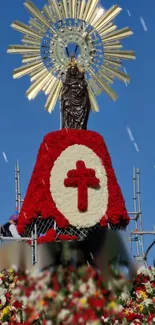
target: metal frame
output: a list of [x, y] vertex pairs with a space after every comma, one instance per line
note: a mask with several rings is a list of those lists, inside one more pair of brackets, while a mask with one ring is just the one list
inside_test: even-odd
[[133, 198], [134, 212], [129, 212], [129, 216], [131, 216], [130, 220], [135, 223], [134, 224], [135, 230], [133, 231], [131, 230], [129, 235], [129, 239], [131, 251], [137, 261], [142, 261], [147, 267], [147, 258], [148, 254], [155, 243], [155, 239], [153, 242], [147, 249], [145, 252], [144, 245], [144, 235], [155, 235], [155, 228], [154, 231], [143, 231], [142, 215], [141, 206], [141, 198], [140, 193], [141, 195], [140, 188], [140, 172], [139, 168], [133, 168]]
[[[5, 237], [0, 233], [0, 244], [4, 241], [11, 241], [26, 242], [31, 241], [32, 260], [32, 264], [35, 265], [37, 264], [38, 260], [38, 247], [37, 238], [38, 240], [37, 231], [37, 225], [34, 226], [34, 231], [31, 232], [31, 237], [23, 237], [19, 238], [11, 237]], [[18, 211], [20, 212], [21, 207], [23, 200], [21, 199], [20, 184], [20, 169], [18, 161], [15, 167], [15, 191], [16, 207], [18, 207]]]

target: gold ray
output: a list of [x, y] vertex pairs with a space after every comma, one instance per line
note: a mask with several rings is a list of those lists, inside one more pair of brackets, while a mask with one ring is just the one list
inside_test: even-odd
[[77, 0], [72, 0], [72, 18], [76, 18], [77, 8]]
[[132, 51], [119, 51], [113, 52], [115, 51], [107, 52], [105, 50], [104, 54], [106, 59], [106, 57], [110, 58], [108, 57], [112, 58], [110, 57], [114, 58], [127, 59], [136, 59], [135, 53]]
[[38, 33], [34, 30], [32, 30], [32, 28], [21, 22], [17, 21], [16, 21], [12, 23], [11, 26], [11, 27], [17, 31], [27, 35], [30, 35], [40, 39], [42, 39], [43, 34], [42, 32], [42, 35], [38, 35]]
[[97, 5], [99, 1], [100, 0], [88, 0], [84, 14], [84, 20], [88, 22], [88, 23], [90, 22], [90, 18], [91, 18]]
[[22, 77], [30, 73], [34, 70], [35, 70], [41, 67], [42, 65], [43, 67], [43, 64], [41, 60], [35, 63], [28, 64], [24, 66], [22, 66], [18, 68], [13, 71], [13, 77], [14, 79]]
[[102, 70], [105, 71], [109, 72], [111, 75], [121, 80], [122, 81], [129, 83], [130, 83], [130, 79], [129, 75], [125, 73], [115, 69], [115, 68], [104, 66], [102, 66]]
[[23, 41], [21, 42], [27, 45], [34, 45], [35, 47], [35, 45], [39, 47], [41, 44], [41, 42], [39, 40], [37, 41], [33, 39], [24, 38], [20, 41]]
[[50, 6], [51, 4], [52, 10], [53, 10], [57, 20], [60, 21], [58, 20], [62, 20], [61, 12], [60, 12], [57, 0], [49, 0]]
[[84, 9], [85, 11], [86, 4], [85, 0], [81, 0], [80, 10], [79, 15], [79, 19], [83, 19]]
[[48, 98], [45, 106], [46, 110], [50, 113], [52, 112], [55, 106], [61, 90], [62, 86], [62, 82], [60, 80], [56, 80], [56, 81], [52, 90]]
[[41, 59], [41, 57], [39, 56], [25, 56], [24, 58], [23, 56], [22, 63], [28, 63], [32, 61], [37, 61]]
[[72, 18], [72, 1], [74, 0], [68, 0], [68, 6], [69, 18]]
[[117, 28], [117, 26], [112, 24], [113, 25], [100, 32], [100, 37], [103, 38], [103, 36], [108, 34], [111, 33], [111, 32], [116, 30]]
[[47, 69], [48, 68], [42, 67], [41, 68], [36, 71], [35, 71], [30, 74], [30, 78], [31, 82], [33, 82], [38, 79], [38, 78], [44, 74], [45, 71], [46, 73]]
[[123, 47], [122, 44], [118, 43], [120, 44], [114, 43], [112, 44], [107, 44], [104, 46], [104, 50], [106, 51], [110, 50], [121, 49]]
[[9, 53], [14, 54], [12, 53], [18, 54], [34, 53], [33, 52], [36, 54], [40, 53], [40, 47], [36, 46], [38, 47], [33, 46], [17, 45], [10, 45], [7, 51], [7, 53]]
[[76, 18], [79, 19], [80, 10], [81, 0], [77, 0], [76, 14]]
[[[47, 88], [48, 90], [49, 84], [50, 86], [53, 80], [55, 81], [56, 78], [52, 75], [51, 76], [49, 80], [46, 85], [41, 89], [45, 92], [46, 92]], [[45, 93], [45, 94], [46, 94], [47, 93]]]
[[43, 15], [40, 11], [31, 1], [27, 0], [28, 1], [24, 3], [25, 6], [28, 11], [35, 17], [44, 25], [52, 31], [52, 33], [54, 33], [55, 35], [56, 31], [51, 27], [51, 25], [48, 21]]
[[65, 18], [68, 18], [69, 16], [68, 8], [67, 3], [67, 1], [66, 0], [62, 0], [62, 4], [64, 9], [65, 14]]
[[53, 67], [49, 72], [46, 67], [40, 67], [42, 68], [37, 70], [39, 71], [35, 71], [30, 74], [31, 80], [31, 82], [33, 82], [43, 75], [44, 73], [48, 71], [48, 72], [52, 73], [51, 74], [57, 70], [57, 68]]
[[59, 2], [59, 8], [61, 9], [59, 9], [61, 13], [61, 14], [63, 21], [66, 17], [64, 7], [62, 2], [63, 1]]
[[57, 80], [55, 76], [51, 76], [53, 77], [51, 83], [48, 85], [47, 86], [45, 90], [45, 94], [48, 95], [49, 95], [49, 94], [53, 88], [55, 84], [55, 83]]
[[42, 25], [33, 18], [32, 17], [29, 21], [30, 28], [31, 27], [32, 27], [36, 29], [38, 33], [38, 31], [41, 33], [45, 33], [46, 29], [44, 26], [45, 25]]
[[48, 18], [51, 22], [52, 23], [56, 22], [56, 20], [50, 9], [51, 8], [47, 5], [45, 5], [43, 9], [44, 13]]
[[111, 99], [115, 100], [119, 97], [117, 95], [113, 90], [113, 89], [108, 86], [99, 76], [100, 75], [96, 74], [88, 67], [88, 70], [93, 78], [95, 79], [97, 83], [99, 83], [102, 88], [105, 92]]
[[100, 74], [102, 78], [106, 80], [108, 83], [113, 84], [114, 80], [114, 78], [109, 76], [109, 75], [106, 74], [106, 71], [101, 69], [102, 70], [99, 70], [98, 74]]
[[30, 100], [34, 99], [37, 95], [47, 83], [51, 77], [51, 74], [47, 71], [46, 71], [43, 76], [36, 80], [30, 87], [27, 91], [26, 94], [29, 100]]
[[100, 28], [111, 22], [121, 11], [122, 9], [117, 5], [113, 5], [115, 6], [112, 6], [109, 10], [105, 12], [103, 16], [99, 17], [101, 18], [99, 19], [94, 23], [92, 23], [92, 24], [96, 30], [100, 30]]
[[38, 42], [42, 43], [41, 42], [41, 39], [36, 36], [29, 35], [25, 34], [27, 35], [24, 35], [22, 39], [27, 40], [32, 40]]
[[115, 66], [119, 68], [121, 67], [122, 63], [119, 61], [107, 59], [104, 59], [104, 65], [108, 65], [109, 66], [110, 65]]
[[102, 15], [103, 17], [104, 9], [101, 8], [100, 10], [98, 7], [94, 10], [94, 12], [89, 21], [89, 24], [92, 25], [96, 22], [96, 20], [100, 19], [101, 17]]
[[92, 79], [89, 79], [88, 83], [90, 87], [91, 87], [95, 94], [96, 95], [97, 95], [101, 94], [102, 90], [101, 89], [94, 79], [90, 78]]
[[103, 42], [107, 42], [113, 40], [123, 39], [124, 38], [132, 35], [133, 33], [129, 27], [124, 27], [126, 28], [123, 28], [114, 32], [113, 32], [105, 37], [102, 37]]
[[90, 101], [91, 106], [91, 110], [95, 112], [99, 112], [99, 107], [96, 99], [90, 87], [88, 85], [88, 90]]

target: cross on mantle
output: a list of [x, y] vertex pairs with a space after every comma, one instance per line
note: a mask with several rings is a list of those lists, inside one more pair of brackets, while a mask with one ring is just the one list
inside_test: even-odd
[[68, 171], [67, 176], [68, 178], [65, 179], [64, 182], [65, 187], [77, 187], [78, 189], [78, 209], [81, 213], [87, 211], [88, 207], [88, 187], [94, 188], [94, 189], [99, 187], [100, 181], [96, 176], [95, 170], [91, 168], [86, 168], [84, 161], [77, 161], [76, 164], [76, 168], [77, 169]]

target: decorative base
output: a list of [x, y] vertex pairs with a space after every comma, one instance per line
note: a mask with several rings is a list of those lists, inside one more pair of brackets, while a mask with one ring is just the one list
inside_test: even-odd
[[[42, 241], [57, 240], [55, 239], [63, 240], [76, 239], [81, 240], [86, 234], [90, 230], [97, 226], [105, 228], [109, 225], [118, 228], [125, 228], [129, 222], [129, 218], [125, 206], [124, 200], [113, 170], [110, 157], [103, 139], [98, 133], [91, 131], [67, 129], [63, 129], [46, 135], [39, 151], [36, 163], [28, 188], [19, 218], [18, 230], [20, 234], [28, 234], [34, 222], [41, 222], [43, 228], [39, 230], [39, 234], [45, 235], [44, 228], [48, 232]], [[39, 242], [42, 242], [40, 237]]]

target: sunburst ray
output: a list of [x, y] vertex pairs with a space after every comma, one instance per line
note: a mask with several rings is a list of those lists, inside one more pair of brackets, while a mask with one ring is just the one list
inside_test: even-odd
[[18, 68], [13, 71], [13, 77], [14, 79], [19, 78], [31, 73], [32, 71], [36, 70], [41, 67], [43, 67], [43, 65], [42, 60], [39, 60], [35, 63], [31, 63], [24, 66], [22, 66]]
[[31, 82], [33, 82], [39, 78], [41, 77], [39, 76], [42, 76], [47, 70], [47, 68], [42, 66], [42, 67], [37, 70], [34, 71], [30, 73], [30, 78]]
[[102, 92], [101, 87], [99, 85], [94, 79], [90, 78], [88, 82], [88, 84], [92, 90], [95, 95], [97, 96], [101, 94]]
[[97, 31], [101, 29], [100, 28], [111, 22], [121, 11], [123, 9], [118, 6], [119, 5], [114, 5], [116, 6], [112, 6], [108, 11], [106, 11], [104, 15], [100, 17], [100, 19], [94, 23], [92, 23], [92, 24]]
[[108, 57], [114, 58], [127, 59], [136, 59], [135, 53], [132, 51], [116, 51], [118, 52], [114, 51], [108, 52], [105, 51], [105, 58]]
[[104, 36], [106, 37], [102, 37], [102, 39], [104, 43], [108, 42], [112, 40], [119, 40], [127, 37], [132, 35], [133, 33], [129, 27], [126, 27], [120, 30], [118, 30], [109, 34], [109, 35]]
[[39, 23], [36, 19], [32, 18], [29, 20], [29, 23], [30, 27], [31, 27], [36, 30], [37, 30], [37, 32], [41, 33], [45, 33], [46, 31], [46, 27], [42, 24]]
[[16, 21], [12, 23], [11, 26], [14, 30], [15, 28], [15, 30], [27, 35], [33, 36], [41, 40], [43, 36], [43, 33], [38, 34], [38, 33], [29, 26], [21, 22], [17, 21]]
[[83, 15], [85, 10], [86, 4], [87, 3], [83, 0], [81, 0], [80, 11], [79, 15], [79, 19], [83, 19]]
[[85, 10], [83, 17], [83, 19], [89, 23], [90, 22], [90, 18], [91, 18], [96, 7], [99, 1], [100, 0], [88, 0]]
[[48, 17], [46, 18], [49, 19], [52, 24], [56, 22], [56, 17], [53, 16], [55, 15], [53, 15], [51, 10], [50, 7], [51, 6], [45, 5], [43, 9], [44, 14]]
[[22, 63], [29, 63], [33, 61], [37, 61], [42, 59], [41, 58], [40, 56], [33, 55], [35, 56], [23, 56]]
[[36, 54], [40, 53], [40, 47], [35, 46], [21, 45], [10, 45], [7, 51], [7, 53], [14, 54], [21, 54], [34, 53]]
[[64, 19], [63, 18], [59, 9], [58, 3], [57, 0], [49, 0], [49, 3], [53, 9], [55, 17], [56, 17], [56, 20], [60, 21], [60, 20]]
[[122, 62], [118, 61], [120, 60], [115, 61], [117, 60], [107, 59], [109, 58], [106, 59], [105, 57], [104, 61], [104, 65], [112, 66], [110, 65], [120, 68], [122, 66]]
[[50, 113], [52, 112], [55, 106], [61, 90], [62, 86], [62, 82], [60, 80], [56, 80], [52, 89], [45, 105], [46, 110]]
[[33, 2], [27, 0], [24, 4], [27, 10], [36, 18], [45, 26], [50, 29], [54, 34], [55, 32], [55, 31], [52, 27], [48, 21], [43, 15], [40, 11], [33, 3]]
[[116, 68], [109, 67], [105, 65], [104, 64], [102, 68], [106, 73], [106, 71], [109, 72], [115, 79], [115, 77], [121, 80], [122, 81], [129, 83], [130, 82], [130, 78], [129, 75], [120, 71], [115, 69]]
[[88, 85], [88, 90], [90, 101], [91, 106], [91, 110], [95, 112], [99, 112], [99, 107], [96, 99], [93, 92], [89, 86]]
[[27, 91], [26, 94], [29, 100], [34, 99], [37, 95], [43, 88], [44, 87], [46, 86], [51, 76], [52, 75], [48, 72], [50, 71], [46, 71], [42, 76], [33, 83]]
[[35, 40], [31, 38], [32, 39], [28, 38], [24, 38], [21, 40], [23, 44], [24, 43], [26, 45], [31, 45], [38, 46], [40, 49], [40, 42]]
[[88, 70], [89, 70], [92, 77], [97, 81], [108, 96], [115, 101], [118, 97], [116, 93], [115, 93], [111, 87], [109, 87], [99, 75], [94, 73], [89, 67]]

